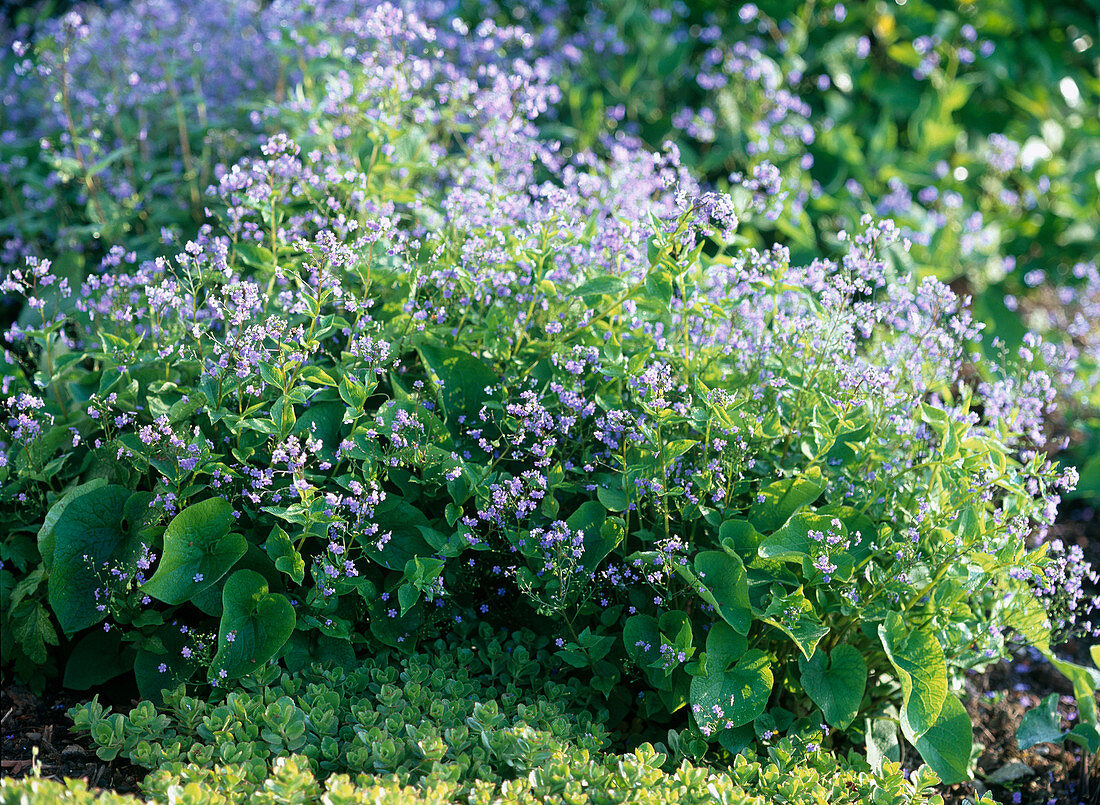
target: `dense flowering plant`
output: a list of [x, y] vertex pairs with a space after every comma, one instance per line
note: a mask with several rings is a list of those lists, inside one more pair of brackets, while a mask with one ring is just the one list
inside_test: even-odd
[[74, 688], [132, 670], [148, 697], [184, 682], [224, 687], [280, 656], [344, 660], [375, 645], [410, 648], [460, 618], [531, 624], [555, 642], [557, 658], [620, 715], [635, 711], [649, 731], [690, 724], [694, 741], [732, 751], [815, 726], [888, 757], [901, 733], [946, 782], [969, 777], [972, 726], [955, 691], [961, 672], [993, 663], [1022, 643], [1036, 647], [1072, 680], [1080, 714], [1071, 739], [1100, 750], [1094, 692], [1098, 673], [1055, 657], [1051, 634], [1098, 631], [1074, 588], [1089, 569], [1041, 539], [1077, 472], [1055, 465], [1042, 450], [1044, 421], [1074, 370], [1067, 353], [1032, 333], [1015, 350], [988, 348], [967, 300], [938, 279], [910, 276], [909, 242], [894, 222], [867, 214], [804, 259], [741, 234], [764, 221], [794, 221], [780, 170], [758, 163], [718, 192], [700, 186], [671, 142], [656, 152], [621, 131], [582, 145], [548, 138], [540, 127], [562, 93], [525, 32], [486, 22], [472, 30], [383, 3], [361, 7], [332, 28], [305, 22], [290, 35], [310, 56], [293, 91], [254, 110], [259, 121], [282, 128], [241, 160], [212, 170], [202, 226], [175, 252], [147, 257], [119, 241], [86, 278], [60, 277], [49, 260], [31, 257], [7, 271], [2, 290], [25, 298], [25, 315], [5, 333], [0, 464], [6, 606], [5, 652], [23, 673], [50, 659], [58, 628], [75, 642], [64, 674]]
[[[770, 165], [779, 167], [788, 204], [785, 215], [764, 216], [741, 231], [758, 244], [781, 238], [797, 261], [811, 261], [839, 229], [851, 229], [864, 213], [890, 217], [914, 245], [905, 258], [916, 274], [936, 276], [973, 297], [973, 312], [986, 326], [983, 350], [1017, 349], [1029, 327], [1079, 358], [1077, 375], [1057, 378], [1065, 434], [1076, 447], [1083, 480], [1075, 497], [1089, 499], [1100, 492], [1100, 350], [1097, 339], [1095, 244], [1100, 233], [1100, 187], [1097, 183], [1100, 96], [1094, 82], [1097, 45], [1089, 12], [1067, 3], [1031, 8], [996, 0], [947, 10], [919, 0], [899, 5], [770, 1], [761, 3], [587, 3], [496, 9], [504, 17], [532, 13], [545, 25], [540, 39], [564, 54], [562, 128], [589, 142], [603, 126], [603, 112], [652, 143], [672, 137], [687, 162], [721, 188]], [[1048, 60], [1031, 58], [1036, 53], [1059, 54]]]
[[[797, 262], [810, 262], [837, 230], [851, 230], [865, 212], [892, 217], [914, 245], [905, 259], [918, 275], [931, 274], [974, 293], [974, 314], [987, 325], [982, 349], [1019, 348], [1026, 324], [1080, 357], [1077, 375], [1056, 377], [1066, 433], [1082, 462], [1078, 498], [1100, 492], [1100, 441], [1100, 349], [1088, 302], [1098, 294], [1092, 246], [1100, 229], [1095, 143], [1098, 97], [1089, 78], [1096, 46], [1087, 15], [1069, 4], [1029, 10], [998, 1], [945, 12], [919, 0], [895, 7], [775, 1], [737, 6], [703, 3], [514, 3], [502, 8], [489, 0], [458, 2], [413, 4], [457, 63], [495, 59], [493, 47], [466, 42], [464, 32], [488, 17], [498, 20], [500, 43], [515, 38], [561, 89], [537, 124], [543, 132], [586, 149], [617, 128], [657, 144], [672, 136], [688, 164], [722, 188], [748, 177], [782, 182], [787, 212], [760, 216], [739, 231], [760, 247], [780, 237]], [[75, 281], [120, 239], [141, 258], [170, 255], [203, 223], [203, 192], [219, 163], [232, 164], [250, 147], [258, 130], [283, 131], [287, 121], [259, 112], [272, 98], [283, 99], [299, 84], [341, 76], [349, 58], [360, 62], [370, 38], [362, 23], [374, 0], [219, 4], [216, 14], [190, 5], [186, 15], [171, 0], [142, 0], [44, 23], [35, 33], [17, 25], [3, 35], [8, 57], [0, 82], [0, 175], [2, 251], [8, 261], [28, 254], [51, 258], [56, 272]], [[1029, 58], [1038, 52], [1059, 54], [1048, 61]], [[1066, 304], [1073, 325], [1061, 324]]]

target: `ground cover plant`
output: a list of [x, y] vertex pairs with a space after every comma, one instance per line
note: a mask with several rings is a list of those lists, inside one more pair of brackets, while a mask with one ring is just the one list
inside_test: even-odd
[[[1059, 644], [1097, 639], [1095, 575], [1079, 550], [1046, 537], [1080, 474], [1051, 453], [1051, 433], [1086, 439], [1095, 399], [1097, 273], [1084, 251], [1096, 218], [1072, 177], [1050, 190], [1037, 173], [1061, 168], [1053, 151], [1024, 167], [993, 131], [976, 147], [963, 135], [986, 121], [897, 111], [915, 128], [956, 127], [904, 150], [912, 171], [942, 154], [949, 169], [919, 203], [898, 201], [918, 180], [902, 171], [886, 179], [847, 150], [835, 170], [868, 173], [837, 202], [810, 170], [868, 123], [815, 125], [816, 111], [782, 87], [818, 61], [837, 72], [866, 48], [846, 27], [836, 32], [808, 10], [789, 26], [751, 6], [692, 35], [688, 10], [632, 7], [579, 35], [551, 8], [526, 32], [493, 9], [361, 2], [234, 4], [212, 24], [165, 1], [66, 14], [27, 40], [13, 32], [3, 186], [8, 198], [5, 292], [15, 310], [0, 367], [0, 544], [5, 674], [91, 692], [113, 679], [134, 680], [144, 702], [124, 716], [94, 702], [71, 713], [105, 761], [119, 756], [152, 770], [147, 794], [318, 796], [329, 774], [397, 775], [396, 779], [330, 778], [327, 797], [543, 800], [576, 791], [665, 786], [683, 799], [772, 797], [795, 766], [808, 770], [783, 797], [923, 802], [932, 784], [970, 781], [979, 750], [960, 694], [965, 679], [1027, 647], [1058, 669], [1074, 696], [1067, 728], [1053, 697], [1025, 717], [1019, 746], [1066, 741], [1087, 756], [1099, 752], [1097, 648], [1067, 658]], [[606, 101], [613, 76], [636, 105], [662, 85], [586, 66], [670, 42], [702, 91], [717, 92], [724, 141], [703, 111], [665, 109], [671, 141], [647, 142], [662, 123]], [[1003, 262], [1023, 238], [1044, 232], [1025, 279], [1013, 286]], [[974, 24], [915, 5], [907, 26], [937, 25], [969, 41]], [[965, 79], [926, 58], [913, 68], [941, 97]], [[952, 219], [981, 210], [969, 247], [949, 239]], [[885, 32], [875, 44], [904, 65], [908, 44]], [[230, 794], [214, 762], [257, 787]], [[139, 39], [150, 45], [112, 62], [102, 52]], [[990, 287], [1020, 291], [992, 316]], [[700, 51], [743, 24], [757, 34]], [[907, 757], [927, 764], [906, 782], [895, 764]], [[1027, 207], [1036, 232], [1004, 227]], [[819, 78], [820, 101], [853, 115]], [[452, 669], [467, 667], [475, 682], [453, 688]], [[33, 782], [9, 795], [56, 796]], [[1092, 165], [1085, 126], [1078, 172]]]

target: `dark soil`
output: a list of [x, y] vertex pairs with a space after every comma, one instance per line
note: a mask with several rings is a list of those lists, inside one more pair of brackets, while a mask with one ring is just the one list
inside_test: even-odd
[[109, 763], [102, 761], [71, 733], [72, 722], [65, 714], [70, 707], [88, 700], [89, 694], [70, 691], [47, 691], [41, 696], [34, 694], [25, 687], [5, 681], [0, 691], [0, 777], [22, 777], [32, 775], [32, 765], [38, 764], [42, 778], [59, 779], [65, 777], [86, 779], [92, 786], [124, 793], [136, 793], [138, 780], [146, 774], [144, 770], [119, 760]]
[[[978, 784], [954, 786], [945, 795], [945, 800], [953, 805], [988, 789], [997, 802], [1027, 805], [1100, 805], [1100, 771], [1094, 757], [1083, 756], [1080, 746], [1041, 744], [1026, 751], [1018, 750], [1015, 733], [1025, 712], [1037, 706], [1042, 698], [1055, 692], [1060, 694], [1059, 710], [1063, 717], [1063, 726], [1068, 729], [1076, 715], [1076, 707], [1069, 682], [1037, 654], [1023, 653], [1010, 663], [1002, 663], [985, 674], [975, 675], [968, 680], [965, 704], [974, 726], [974, 739], [984, 747], [978, 762]], [[1002, 783], [995, 783], [998, 772], [1016, 778]]]

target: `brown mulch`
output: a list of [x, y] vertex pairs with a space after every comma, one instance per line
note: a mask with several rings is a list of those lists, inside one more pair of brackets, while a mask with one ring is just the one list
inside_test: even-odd
[[[945, 795], [946, 802], [955, 805], [987, 789], [997, 802], [1033, 805], [1100, 805], [1100, 767], [1076, 745], [1041, 744], [1023, 752], [1018, 748], [1015, 735], [1023, 715], [1051, 693], [1060, 693], [1059, 706], [1064, 728], [1072, 726], [1077, 709], [1069, 682], [1039, 656], [1022, 654], [1013, 662], [1000, 664], [988, 672], [969, 678], [964, 703], [974, 725], [974, 739], [984, 747], [977, 764], [979, 782], [952, 787]], [[998, 784], [988, 780], [999, 772], [1012, 772], [1016, 779]]]
[[0, 777], [23, 777], [33, 774], [33, 765], [37, 763], [43, 778], [60, 780], [64, 777], [85, 779], [94, 787], [125, 793], [136, 793], [145, 770], [133, 766], [122, 759], [107, 763], [86, 748], [87, 739], [80, 741], [70, 730], [72, 723], [65, 713], [70, 707], [88, 700], [90, 694], [70, 691], [47, 690], [39, 697], [23, 686], [5, 681], [0, 689]]

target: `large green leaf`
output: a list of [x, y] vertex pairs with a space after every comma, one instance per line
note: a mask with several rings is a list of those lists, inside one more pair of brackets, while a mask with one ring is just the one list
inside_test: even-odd
[[456, 417], [464, 415], [469, 418], [477, 415], [488, 396], [485, 392], [485, 387], [495, 387], [501, 378], [489, 365], [471, 354], [457, 350], [425, 343], [419, 347], [419, 352], [424, 363], [443, 384], [442, 395], [445, 418], [453, 433], [457, 426]]
[[593, 572], [599, 564], [625, 537], [625, 525], [620, 517], [609, 517], [604, 505], [597, 501], [586, 501], [565, 521], [572, 531], [583, 531], [583, 553], [580, 563], [583, 568]]
[[397, 598], [392, 590], [387, 601], [383, 601], [380, 596], [375, 596], [370, 603], [371, 609], [369, 617], [369, 624], [372, 635], [384, 644], [396, 648], [406, 647], [411, 636], [422, 627], [425, 615], [422, 608], [411, 608], [402, 616]]
[[940, 712], [931, 726], [921, 735], [912, 734], [903, 718], [902, 725], [903, 733], [919, 752], [922, 758], [947, 786], [971, 779], [970, 760], [973, 747], [973, 730], [969, 715], [956, 695], [949, 693], [944, 698]]
[[723, 548], [729, 552], [733, 552], [743, 557], [752, 557], [757, 555], [757, 551], [763, 536], [746, 520], [734, 518], [721, 523], [719, 537]]
[[623, 631], [623, 642], [627, 654], [639, 667], [648, 668], [661, 659], [660, 650], [661, 636], [657, 620], [650, 615], [635, 615], [630, 617], [625, 621]]
[[738, 633], [744, 635], [748, 633], [752, 620], [752, 614], [749, 602], [748, 581], [743, 563], [739, 557], [720, 551], [702, 551], [695, 558], [694, 565], [700, 581], [710, 592], [713, 598], [713, 604], [721, 617]]
[[211, 664], [210, 679], [238, 678], [254, 670], [274, 656], [289, 638], [295, 627], [296, 619], [293, 607], [284, 595], [269, 592], [267, 581], [261, 574], [251, 570], [238, 570], [228, 580], [223, 591], [223, 612], [219, 626], [218, 650]]
[[403, 571], [408, 561], [418, 556], [431, 556], [437, 552], [424, 538], [419, 526], [430, 526], [430, 522], [420, 510], [397, 496], [392, 495], [376, 509], [374, 521], [380, 528], [376, 534], [368, 536], [360, 534], [357, 539], [369, 557], [387, 569]]
[[61, 498], [56, 501], [46, 514], [37, 536], [38, 549], [44, 566], [47, 571], [51, 570], [53, 564], [55, 543], [54, 528], [57, 522], [70, 502], [98, 488], [106, 485], [106, 479], [98, 478], [68, 490]]
[[48, 582], [49, 602], [63, 630], [69, 634], [105, 619], [107, 612], [97, 608], [106, 604], [108, 569], [113, 566], [129, 567], [140, 548], [140, 544], [124, 523], [124, 506], [132, 491], [120, 486], [109, 485], [93, 488], [68, 502], [54, 524], [54, 563]]
[[597, 489], [597, 497], [602, 504], [610, 511], [619, 512], [625, 511], [630, 505], [630, 498], [621, 487], [610, 487], [599, 486]]
[[860, 652], [851, 645], [841, 644], [828, 653], [819, 648], [810, 658], [799, 657], [800, 678], [803, 688], [812, 701], [820, 707], [827, 723], [839, 729], [845, 729], [855, 720], [864, 694], [867, 678], [866, 664]]
[[165, 531], [163, 553], [153, 576], [142, 585], [142, 591], [168, 604], [180, 604], [212, 585], [225, 575], [245, 553], [247, 548], [244, 535], [230, 532], [234, 522], [232, 505], [222, 498], [211, 498], [186, 507], [174, 517]]
[[182, 648], [188, 644], [187, 636], [180, 632], [178, 628], [169, 628], [158, 631], [155, 637], [143, 648], [139, 650], [134, 661], [134, 671], [140, 695], [158, 705], [163, 702], [162, 690], [173, 690], [181, 684], [193, 679], [201, 666], [200, 654], [194, 653], [187, 657], [183, 656]]
[[113, 629], [110, 631], [94, 630], [85, 634], [75, 645], [66, 664], [63, 683], [66, 688], [76, 690], [87, 690], [133, 669], [135, 650], [130, 645], [122, 646], [122, 629]]
[[747, 641], [724, 622], [719, 621], [712, 626], [706, 641], [707, 654], [704, 673], [692, 678], [690, 689], [690, 702], [697, 722], [718, 731], [749, 723], [763, 712], [770, 696], [774, 680], [767, 653], [759, 650], [747, 650]]
[[[817, 544], [809, 535], [810, 531], [817, 531], [823, 534], [840, 533], [845, 539], [848, 535], [847, 529], [839, 519], [833, 516], [825, 516], [811, 512], [801, 512], [792, 516], [787, 523], [774, 533], [763, 538], [759, 545], [758, 552], [762, 558], [801, 563], [804, 558], [811, 555], [813, 547]], [[834, 519], [840, 524], [838, 529], [833, 523]]]
[[892, 718], [879, 718], [873, 719], [867, 718], [865, 722], [865, 749], [868, 763], [876, 770], [881, 769], [885, 761], [900, 763], [900, 743], [898, 735], [898, 722]]
[[946, 663], [942, 647], [930, 631], [917, 629], [908, 630], [902, 616], [896, 612], [890, 612], [885, 623], [880, 624], [878, 628], [880, 639], [889, 660], [895, 669], [902, 689], [903, 703], [901, 714], [902, 726], [907, 735], [919, 737], [929, 730], [936, 721], [947, 695]]
[[1061, 717], [1058, 712], [1058, 693], [1052, 693], [1045, 698], [1038, 707], [1032, 708], [1025, 713], [1016, 732], [1017, 743], [1020, 750], [1026, 750], [1040, 743], [1058, 743], [1063, 739], [1065, 734], [1061, 728]]
[[340, 441], [342, 421], [347, 407], [342, 401], [314, 403], [299, 415], [292, 429], [292, 434], [306, 434], [312, 438], [321, 440], [322, 446], [316, 454], [322, 461], [334, 461]]
[[349, 639], [334, 638], [320, 633], [315, 630], [303, 631], [297, 628], [288, 641], [282, 653], [281, 662], [292, 672], [299, 671], [314, 662], [326, 663], [331, 662], [344, 668], [353, 669], [356, 663], [354, 650]]
[[819, 468], [814, 467], [805, 473], [796, 477], [774, 482], [762, 488], [760, 492], [764, 500], [753, 505], [749, 517], [750, 523], [759, 531], [765, 533], [772, 532], [780, 527], [799, 509], [814, 502], [824, 490], [827, 483]]

